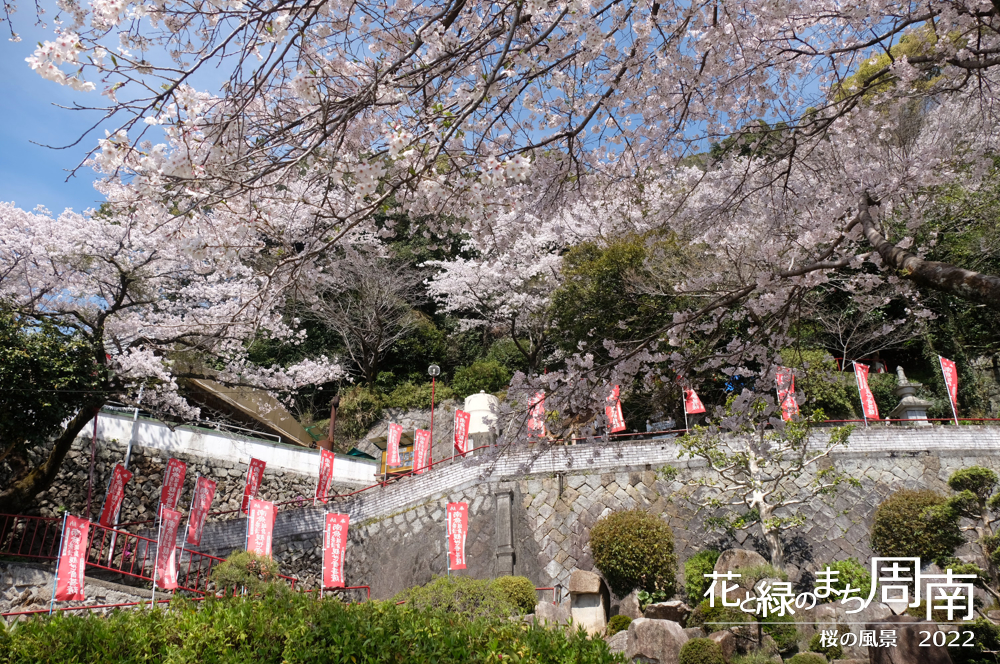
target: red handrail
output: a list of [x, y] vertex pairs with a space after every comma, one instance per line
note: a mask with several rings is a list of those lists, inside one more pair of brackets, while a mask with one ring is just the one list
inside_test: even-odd
[[535, 590], [540, 591], [551, 590], [553, 599], [552, 602], [553, 604], [557, 604], [556, 595], [556, 587], [536, 587]]

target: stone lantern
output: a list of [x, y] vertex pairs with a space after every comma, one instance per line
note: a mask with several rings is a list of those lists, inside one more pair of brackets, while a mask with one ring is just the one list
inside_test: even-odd
[[898, 366], [897, 370], [898, 384], [893, 393], [902, 400], [888, 415], [889, 420], [913, 420], [913, 422], [899, 422], [904, 425], [927, 426], [931, 424], [927, 419], [927, 409], [934, 403], [917, 397], [916, 392], [923, 384], [908, 381], [902, 368]]

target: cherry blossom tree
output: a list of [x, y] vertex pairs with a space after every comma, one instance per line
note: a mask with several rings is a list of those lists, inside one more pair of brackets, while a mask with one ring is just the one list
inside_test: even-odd
[[[457, 223], [481, 249], [486, 270], [503, 255], [489, 249], [493, 228], [514, 223], [529, 237], [540, 220], [573, 218], [589, 237], [599, 237], [609, 209], [646, 228], [668, 228], [699, 256], [668, 288], [696, 304], [648, 337], [610, 350], [614, 362], [600, 366], [584, 351], [542, 379], [551, 395], [560, 385], [571, 402], [580, 373], [597, 372], [614, 383], [636, 375], [671, 381], [670, 372], [722, 371], [768, 377], [803, 293], [822, 285], [837, 271], [852, 267], [852, 287], [864, 293], [890, 274], [1000, 310], [1000, 277], [926, 260], [888, 227], [919, 228], [931, 187], [958, 183], [974, 189], [988, 172], [995, 149], [1000, 3], [983, 0], [873, 1], [858, 7], [830, 0], [594, 3], [587, 0], [509, 2], [340, 0], [222, 0], [205, 4], [183, 0], [60, 2], [53, 23], [56, 33], [27, 59], [41, 76], [104, 99], [91, 104], [115, 127], [84, 157], [109, 177], [129, 184], [115, 202], [118, 214], [153, 200], [169, 225], [181, 232], [206, 208], [226, 207], [237, 236], [284, 208], [311, 231], [294, 252], [269, 257], [308, 291], [312, 261], [365, 227], [372, 212], [391, 204], [446, 224]], [[218, 90], [198, 90], [198, 80], [225, 78]], [[458, 279], [477, 267], [440, 266]], [[511, 267], [516, 274], [530, 274], [537, 266]], [[713, 142], [730, 146], [709, 157]]]
[[[283, 233], [291, 233], [296, 224], [282, 214], [272, 220], [270, 239], [261, 235], [262, 226], [236, 223], [224, 208], [176, 216], [150, 202], [125, 213], [97, 211], [82, 215], [67, 211], [55, 218], [43, 210], [28, 213], [9, 204], [0, 204], [0, 289], [5, 295], [4, 307], [24, 325], [47, 325], [80, 336], [92, 350], [95, 372], [104, 377], [59, 430], [39, 468], [28, 468], [0, 491], [0, 511], [18, 510], [51, 483], [74, 438], [109, 399], [135, 404], [141, 386], [143, 409], [185, 419], [198, 418], [198, 410], [178, 393], [179, 379], [210, 375], [224, 384], [257, 387], [277, 393], [287, 393], [303, 385], [327, 383], [343, 374], [339, 366], [324, 357], [311, 358], [292, 366], [255, 366], [247, 358], [247, 347], [253, 339], [264, 336], [293, 344], [303, 337], [295, 323], [281, 315], [285, 301], [295, 284], [295, 274], [283, 265], [274, 247]], [[115, 186], [104, 189], [113, 207], [126, 189]]]

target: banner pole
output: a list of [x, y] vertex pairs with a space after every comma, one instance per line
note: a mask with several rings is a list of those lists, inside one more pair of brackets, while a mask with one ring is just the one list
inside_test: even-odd
[[162, 534], [162, 520], [160, 520], [158, 528], [156, 556], [154, 556], [153, 563], [152, 588], [151, 605], [151, 609], [155, 609], [155, 596], [157, 577], [158, 566], [157, 564], [159, 556], [160, 538]]
[[[191, 503], [189, 510], [187, 525], [184, 530], [183, 541], [185, 545], [181, 550], [181, 556], [178, 562], [178, 567], [177, 572], [179, 578], [180, 575], [180, 571], [183, 567], [183, 553], [186, 549], [187, 542], [187, 538], [190, 528], [193, 511], [196, 501], [198, 492], [200, 476], [200, 472], [196, 472], [196, 480], [193, 491]], [[189, 551], [189, 562], [192, 554]]]
[[56, 565], [53, 585], [52, 598], [50, 604], [49, 615], [51, 616], [53, 611], [57, 589], [59, 564], [61, 559], [65, 534], [68, 511], [64, 511], [64, 517], [60, 539], [60, 543], [58, 553], [56, 560]]
[[861, 391], [860, 379], [857, 370], [857, 363], [854, 361], [852, 361], [852, 366], [853, 366], [856, 379], [856, 384], [858, 389], [859, 397], [861, 404], [862, 413], [866, 428], [868, 427], [868, 423], [864, 401], [864, 397]]
[[[954, 419], [956, 426], [959, 426], [955, 405], [955, 401], [952, 397], [950, 385], [943, 364], [943, 357], [939, 355], [939, 362], [945, 381], [946, 390], [950, 404], [951, 404]], [[957, 381], [957, 365], [956, 367], [956, 383]], [[957, 385], [956, 387], [956, 395], [957, 393]]]

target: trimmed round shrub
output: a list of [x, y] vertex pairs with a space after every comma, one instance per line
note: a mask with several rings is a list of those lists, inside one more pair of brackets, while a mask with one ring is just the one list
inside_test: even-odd
[[[861, 590], [864, 595], [871, 586], [871, 575], [868, 569], [859, 563], [857, 559], [852, 557], [841, 561], [835, 561], [826, 565], [822, 565], [818, 571], [824, 571], [828, 566], [832, 573], [837, 571], [837, 575], [832, 575], [834, 579], [830, 587], [841, 593], [847, 589], [848, 585], [852, 588]], [[835, 593], [831, 593], [828, 597], [818, 599], [817, 602], [835, 602], [839, 596]]]
[[656, 516], [639, 509], [615, 512], [601, 519], [591, 528], [590, 543], [596, 567], [600, 570], [617, 596], [625, 596], [634, 589], [639, 588], [648, 591], [663, 590], [668, 598], [675, 593], [677, 560], [674, 551], [673, 533], [669, 526]]
[[719, 551], [711, 550], [706, 550], [697, 553], [686, 560], [684, 565], [685, 591], [688, 603], [693, 606], [698, 604], [704, 599], [704, 595], [712, 580], [703, 575], [712, 573], [720, 555]]
[[682, 646], [679, 657], [679, 664], [726, 664], [721, 646], [713, 640], [706, 638], [695, 638], [689, 640]]
[[610, 636], [622, 631], [627, 630], [632, 620], [629, 616], [621, 615], [616, 615], [610, 618], [607, 628], [607, 635]]
[[805, 652], [803, 653], [799, 653], [787, 660], [787, 664], [827, 664], [828, 661], [826, 656], [822, 654], [813, 652]]
[[497, 361], [489, 360], [479, 360], [468, 366], [457, 369], [451, 382], [451, 386], [457, 397], [465, 397], [483, 391], [490, 393], [498, 392], [507, 388], [512, 377], [511, 372]]
[[524, 576], [503, 576], [494, 580], [493, 585], [509, 602], [519, 609], [521, 614], [533, 613], [538, 602], [534, 584]]
[[727, 623], [751, 623], [751, 616], [735, 607], [723, 607], [720, 598], [716, 598], [715, 606], [711, 607], [708, 599], [704, 600], [696, 606], [688, 617], [686, 624], [686, 628], [701, 627], [710, 633], [731, 627]]
[[871, 532], [871, 544], [874, 551], [884, 557], [920, 557], [925, 561], [937, 560], [951, 555], [964, 541], [958, 522], [958, 517], [947, 505], [947, 497], [930, 490], [902, 490], [893, 494], [879, 505], [875, 514]]
[[[822, 635], [818, 633], [809, 640], [809, 651], [822, 654], [830, 660], [840, 659], [843, 654], [843, 649], [838, 643], [828, 646], [823, 646], [822, 641]], [[844, 629], [839, 631], [848, 631], [845, 625]]]
[[278, 565], [272, 558], [247, 551], [238, 551], [233, 553], [222, 563], [213, 568], [210, 578], [220, 590], [228, 591], [227, 595], [232, 595], [234, 587], [240, 595], [244, 590], [248, 594], [252, 595], [264, 592], [268, 589], [280, 585], [278, 574]]

